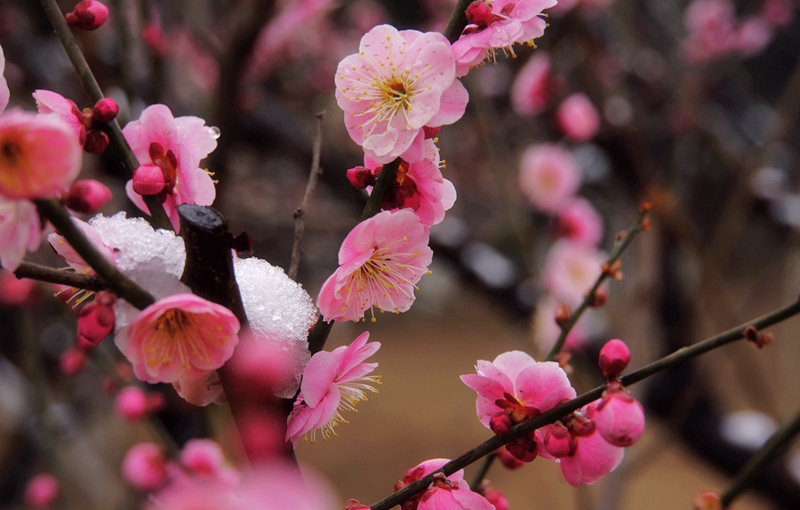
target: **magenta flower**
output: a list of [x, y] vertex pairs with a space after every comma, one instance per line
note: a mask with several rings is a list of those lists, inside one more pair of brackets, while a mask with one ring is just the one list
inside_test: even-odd
[[495, 60], [495, 49], [502, 49], [513, 54], [512, 46], [516, 43], [525, 43], [533, 45], [533, 40], [542, 36], [547, 25], [541, 15], [543, 10], [556, 5], [556, 0], [479, 0], [471, 3], [467, 10], [467, 18], [470, 23], [464, 30], [460, 38], [452, 46], [452, 51], [456, 61], [458, 77], [466, 75], [470, 67], [476, 66], [488, 58]]
[[582, 178], [580, 170], [568, 150], [558, 145], [544, 143], [530, 146], [524, 152], [521, 158], [519, 180], [520, 189], [534, 207], [543, 211], [555, 213], [564, 203], [576, 193], [581, 184]]
[[509, 427], [549, 410], [564, 401], [575, 398], [576, 393], [563, 369], [555, 362], [538, 362], [524, 352], [512, 351], [501, 354], [492, 362], [478, 360], [476, 367], [477, 374], [462, 375], [460, 380], [478, 393], [476, 404], [478, 417], [483, 424], [497, 433], [503, 433], [501, 420]]
[[5, 109], [8, 104], [10, 97], [10, 91], [6, 80], [4, 76], [5, 62], [4, 52], [2, 46], [0, 46], [0, 113], [2, 113]]
[[396, 212], [384, 211], [358, 224], [348, 235], [340, 248], [338, 257], [340, 266], [323, 284], [317, 301], [317, 305], [325, 321], [338, 320], [349, 320], [356, 321], [362, 319], [366, 310], [377, 306], [380, 310], [398, 313], [408, 311], [415, 298], [414, 291], [418, 282], [431, 262], [433, 252], [428, 246], [429, 238], [428, 231], [411, 210], [401, 210]]
[[137, 489], [144, 491], [153, 491], [163, 486], [167, 480], [167, 470], [168, 462], [165, 454], [159, 445], [152, 443], [137, 443], [128, 450], [122, 464], [122, 475], [125, 480]]
[[582, 142], [592, 139], [597, 133], [600, 126], [600, 118], [598, 113], [591, 101], [586, 94], [580, 93], [573, 93], [566, 98], [559, 106], [556, 112], [556, 119], [559, 127], [566, 137], [574, 141]]
[[[479, 494], [470, 490], [469, 485], [463, 480], [464, 470], [459, 470], [446, 478], [443, 473], [434, 474], [434, 481], [425, 492], [414, 495], [400, 505], [401, 510], [495, 510], [493, 505], [485, 498]], [[411, 469], [404, 475], [403, 479], [395, 484], [395, 491], [399, 490], [429, 474], [442, 468], [450, 459], [429, 459]]]
[[[201, 161], [216, 148], [217, 131], [205, 125], [205, 121], [197, 117], [175, 117], [166, 105], [156, 104], [145, 109], [139, 120], [128, 123], [122, 131], [141, 165], [156, 165], [163, 173], [165, 185], [160, 194], [164, 200], [164, 206], [175, 229], [178, 230], [179, 220], [176, 207], [181, 204], [211, 205], [215, 198], [215, 187], [210, 175], [199, 167]], [[142, 211], [149, 213], [142, 196], [133, 191], [133, 184], [130, 180], [126, 186], [127, 195]]]
[[15, 271], [22, 261], [27, 251], [34, 251], [38, 249], [42, 237], [41, 222], [36, 207], [32, 202], [25, 200], [7, 200], [0, 195], [0, 263], [5, 270]]
[[320, 428], [324, 441], [332, 434], [336, 434], [335, 427], [346, 421], [340, 411], [353, 411], [358, 402], [367, 400], [366, 391], [378, 392], [371, 384], [380, 384], [380, 377], [367, 375], [377, 369], [378, 363], [363, 363], [381, 347], [379, 342], [367, 343], [369, 333], [365, 332], [360, 335], [348, 346], [338, 347], [331, 352], [321, 351], [314, 354], [305, 369], [300, 392], [289, 417], [285, 441], [291, 440], [296, 447], [299, 439], [311, 431], [311, 443], [315, 442], [315, 431]]
[[414, 142], [421, 143], [424, 126], [435, 127], [454, 123], [463, 116], [468, 98], [466, 90], [455, 76], [455, 65], [448, 41], [439, 33], [423, 33], [411, 30], [399, 31], [388, 25], [381, 25], [374, 28], [362, 37], [358, 53], [347, 57], [340, 62], [335, 77], [337, 102], [345, 113], [345, 125], [352, 139], [363, 148], [366, 155], [378, 162], [385, 164], [404, 154]]
[[50, 198], [58, 197], [67, 190], [80, 171], [82, 157], [81, 148], [69, 127], [60, 119], [14, 110], [0, 116], [0, 195], [11, 200]]
[[141, 380], [152, 383], [159, 382], [174, 382], [185, 376], [197, 377], [221, 367], [231, 356], [238, 341], [239, 322], [230, 310], [192, 294], [177, 294], [161, 299], [143, 310], [129, 326], [118, 331], [115, 338], [118, 347], [133, 365], [136, 376]]
[[606, 260], [606, 254], [590, 246], [582, 245], [567, 239], [562, 239], [552, 245], [547, 255], [541, 275], [545, 288], [560, 302], [572, 308], [577, 307], [584, 298], [602, 272], [602, 265]]
[[549, 55], [543, 51], [537, 51], [518, 72], [511, 87], [510, 95], [514, 109], [519, 115], [534, 116], [544, 111], [548, 104], [552, 95], [551, 74], [551, 63]]
[[[443, 178], [439, 167], [440, 163], [439, 153], [433, 141], [429, 139], [423, 142], [424, 157], [416, 163], [401, 162], [392, 188], [387, 195], [382, 206], [383, 210], [395, 210], [409, 208], [415, 212], [423, 225], [428, 226], [440, 223], [444, 218], [445, 212], [453, 206], [456, 198], [456, 189], [449, 180]], [[365, 168], [370, 171], [367, 175], [372, 177], [373, 184], [383, 165], [365, 155], [365, 167], [356, 167], [356, 169]], [[371, 194], [372, 186], [367, 187]]]

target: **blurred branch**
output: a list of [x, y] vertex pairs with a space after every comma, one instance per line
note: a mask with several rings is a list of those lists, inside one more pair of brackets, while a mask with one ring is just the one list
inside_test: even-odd
[[306, 188], [305, 193], [300, 206], [294, 213], [295, 224], [294, 237], [290, 266], [288, 273], [289, 278], [296, 280], [300, 262], [302, 255], [302, 241], [305, 229], [305, 216], [310, 199], [317, 185], [321, 173], [320, 164], [320, 158], [322, 139], [322, 130], [325, 114], [324, 110], [316, 115], [317, 122], [316, 127], [316, 132], [313, 144], [313, 148], [312, 163], [308, 182]]
[[[75, 70], [90, 100], [94, 103], [104, 98], [102, 91], [99, 86], [65, 19], [64, 15], [55, 0], [39, 0], [45, 11]], [[120, 154], [124, 165], [131, 177], [139, 164], [138, 160], [122, 134], [119, 124], [116, 119], [106, 124], [108, 137]], [[172, 227], [161, 202], [156, 196], [144, 196], [143, 198], [151, 214], [151, 221], [157, 228], [172, 230]]]
[[[628, 375], [621, 378], [621, 383], [626, 387], [667, 369], [690, 360], [700, 355], [732, 342], [742, 339], [746, 328], [751, 325], [757, 330], [763, 329], [800, 313], [800, 299], [772, 312], [688, 347], [684, 347]], [[543, 426], [550, 424], [600, 398], [605, 389], [604, 385], [595, 388], [534, 418], [528, 420], [512, 427], [509, 433], [503, 436], [496, 435], [449, 462], [435, 472], [442, 472], [448, 476], [491, 453], [500, 447]], [[413, 495], [423, 491], [431, 484], [435, 473], [431, 473], [369, 507], [373, 510], [388, 510], [401, 503]]]
[[23, 262], [17, 269], [14, 274], [18, 279], [27, 278], [45, 282], [59, 284], [92, 291], [99, 291], [106, 290], [110, 287], [106, 282], [101, 279], [96, 277], [75, 272], [66, 271], [28, 262]]

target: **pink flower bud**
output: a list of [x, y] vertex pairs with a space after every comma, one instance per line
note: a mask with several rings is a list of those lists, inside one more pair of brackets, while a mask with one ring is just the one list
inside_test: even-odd
[[532, 432], [527, 436], [523, 436], [514, 440], [506, 445], [506, 448], [510, 454], [519, 460], [525, 462], [531, 462], [538, 456], [538, 445], [534, 439], [534, 433]]
[[13, 274], [2, 270], [0, 273], [0, 304], [10, 307], [22, 307], [31, 305], [35, 303], [37, 297], [36, 292], [36, 285], [35, 281], [27, 278], [19, 279]]
[[79, 338], [93, 346], [98, 344], [111, 333], [115, 325], [115, 317], [114, 306], [117, 298], [112, 294], [107, 292], [99, 292], [95, 300], [82, 308], [79, 314], [77, 327], [77, 331]]
[[42, 509], [49, 508], [59, 495], [59, 484], [56, 478], [48, 473], [40, 473], [32, 478], [26, 485], [24, 495], [25, 504], [29, 507], [36, 509]]
[[142, 389], [134, 386], [129, 386], [120, 390], [116, 397], [115, 404], [115, 411], [125, 420], [134, 422], [143, 419], [149, 413], [149, 402], [146, 394]]
[[59, 365], [61, 370], [65, 375], [70, 376], [75, 375], [83, 369], [85, 365], [85, 354], [83, 350], [77, 348], [73, 348], [64, 352], [59, 359]]
[[493, 12], [491, 7], [482, 1], [473, 1], [466, 9], [465, 14], [468, 22], [485, 28], [491, 23], [493, 16]]
[[645, 423], [644, 411], [640, 403], [633, 398], [631, 394], [618, 383], [614, 383], [618, 388], [609, 388], [602, 402], [598, 405], [594, 420], [598, 432], [611, 445], [622, 447], [629, 447], [638, 441], [642, 435]]
[[504, 412], [499, 412], [490, 418], [489, 428], [496, 434], [500, 435], [504, 435], [508, 433], [513, 424], [509, 416]]
[[111, 199], [112, 195], [110, 189], [106, 186], [98, 181], [93, 179], [84, 179], [73, 182], [67, 194], [63, 199], [64, 204], [70, 209], [76, 212], [87, 214], [94, 214], [107, 202]]
[[604, 345], [600, 352], [599, 359], [599, 365], [607, 379], [616, 379], [619, 375], [627, 366], [630, 360], [630, 352], [625, 343], [619, 339], [612, 339]]
[[166, 183], [162, 169], [156, 165], [150, 164], [145, 164], [137, 168], [133, 175], [132, 181], [133, 183], [133, 190], [137, 193], [144, 196], [152, 195], [156, 195], [164, 191]]
[[[347, 170], [347, 178], [355, 189], [365, 189], [369, 186], [374, 186], [376, 182], [376, 176], [372, 170], [362, 166], [358, 166]], [[380, 166], [377, 170], [380, 171]]]
[[66, 20], [68, 25], [75, 30], [81, 30], [90, 31], [98, 28], [105, 23], [109, 14], [108, 8], [102, 3], [92, 0], [83, 0], [76, 5], [72, 12], [66, 14]]
[[544, 439], [544, 447], [547, 452], [554, 457], [559, 458], [564, 457], [570, 454], [573, 444], [568, 429], [559, 423], [555, 423], [546, 433]]
[[98, 122], [108, 123], [114, 120], [119, 113], [119, 106], [115, 100], [111, 98], [104, 98], [97, 101], [92, 110], [92, 119]]
[[158, 445], [153, 443], [139, 443], [129, 449], [122, 464], [122, 474], [124, 479], [139, 490], [146, 491], [152, 491], [162, 486], [166, 480], [167, 475], [166, 471], [167, 463], [164, 453]]
[[509, 510], [509, 506], [507, 498], [488, 481], [483, 481], [476, 492], [480, 494], [494, 506], [495, 510]]
[[510, 470], [514, 470], [522, 467], [525, 463], [521, 461], [509, 453], [505, 448], [501, 447], [495, 452], [499, 460], [503, 465], [505, 467]]
[[109, 144], [109, 139], [105, 132], [96, 129], [92, 129], [87, 132], [86, 141], [84, 145], [84, 150], [90, 154], [102, 154]]
[[566, 98], [559, 107], [556, 114], [558, 124], [563, 133], [570, 139], [581, 142], [586, 141], [594, 137], [599, 129], [600, 121], [599, 115], [588, 97], [582, 93], [575, 93]]

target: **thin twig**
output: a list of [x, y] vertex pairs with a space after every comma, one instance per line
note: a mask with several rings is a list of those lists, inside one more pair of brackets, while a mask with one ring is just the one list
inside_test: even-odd
[[[79, 46], [66, 22], [65, 17], [55, 0], [39, 0], [70, 60], [90, 100], [94, 103], [104, 98], [102, 91], [91, 70]], [[107, 132], [111, 143], [113, 143], [121, 156], [123, 164], [131, 177], [140, 164], [124, 137], [116, 119], [107, 124]], [[144, 196], [143, 198], [151, 214], [152, 223], [158, 228], [172, 230], [172, 226], [159, 199], [154, 196]]]
[[451, 44], [458, 40], [461, 34], [468, 23], [465, 12], [472, 0], [459, 0], [453, 11], [444, 31], [445, 37], [449, 40]]
[[109, 285], [101, 279], [96, 277], [79, 273], [66, 271], [28, 262], [24, 262], [13, 272], [18, 279], [27, 278], [45, 282], [59, 284], [95, 292], [109, 289]]
[[764, 446], [754, 455], [749, 459], [747, 463], [728, 484], [721, 497], [722, 508], [728, 508], [733, 502], [755, 479], [769, 462], [800, 433], [800, 412], [794, 418], [785, 424], [773, 434]]
[[[582, 302], [576, 310], [570, 314], [569, 320], [562, 326], [558, 339], [548, 354], [546, 360], [553, 360], [558, 356], [566, 340], [567, 335], [577, 322], [586, 309], [590, 307], [597, 291], [605, 280], [610, 276], [608, 271], [603, 270], [598, 277], [590, 291], [587, 293]], [[607, 265], [610, 267], [617, 261], [636, 235], [642, 230], [642, 222], [650, 208], [643, 206], [626, 232], [624, 236], [617, 244], [612, 251], [607, 261]]]
[[316, 187], [321, 174], [320, 163], [320, 158], [322, 139], [322, 131], [325, 114], [324, 110], [316, 115], [317, 122], [315, 137], [313, 143], [313, 151], [311, 168], [308, 181], [303, 199], [300, 206], [294, 213], [295, 225], [294, 238], [290, 266], [288, 273], [289, 278], [296, 280], [300, 262], [303, 253], [302, 246], [302, 240], [304, 235], [305, 225], [305, 216], [310, 199]]
[[[800, 313], [800, 301], [796, 301], [781, 308], [688, 347], [684, 347], [620, 379], [623, 386], [629, 386], [662, 371], [729, 343], [742, 339], [746, 328], [752, 326], [760, 330], [782, 321]], [[552, 423], [590, 403], [600, 398], [605, 388], [604, 384], [587, 392], [536, 417], [515, 425], [505, 437], [496, 435], [444, 465], [439, 471], [448, 476], [476, 461], [515, 439], [545, 425]], [[404, 501], [413, 495], [423, 491], [431, 484], [435, 473], [428, 475], [370, 506], [370, 510], [388, 510]]]
[[103, 279], [117, 296], [124, 299], [138, 309], [143, 309], [156, 301], [152, 296], [116, 268], [108, 259], [103, 256], [72, 221], [71, 217], [64, 207], [55, 199], [34, 201], [40, 211], [53, 225], [90, 267], [95, 270], [99, 277]]

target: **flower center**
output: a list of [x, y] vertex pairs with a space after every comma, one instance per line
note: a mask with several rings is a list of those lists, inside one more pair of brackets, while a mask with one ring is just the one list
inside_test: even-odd
[[177, 171], [178, 165], [177, 158], [172, 150], [165, 150], [163, 146], [156, 142], [152, 142], [149, 148], [149, 154], [153, 163], [161, 169], [164, 176], [164, 192], [169, 193], [174, 189], [177, 179]]
[[218, 344], [224, 344], [226, 339], [217, 337], [214, 332], [203, 327], [198, 321], [196, 316], [185, 312], [177, 308], [167, 310], [154, 321], [151, 331], [144, 341], [143, 347], [148, 367], [156, 367], [160, 365], [169, 365], [173, 362], [179, 362], [184, 370], [189, 370], [193, 364], [193, 360], [203, 364], [210, 361], [211, 353], [210, 349]]
[[2, 144], [2, 149], [0, 152], [4, 160], [4, 163], [10, 166], [15, 166], [22, 155], [22, 149], [16, 142], [7, 141]]

